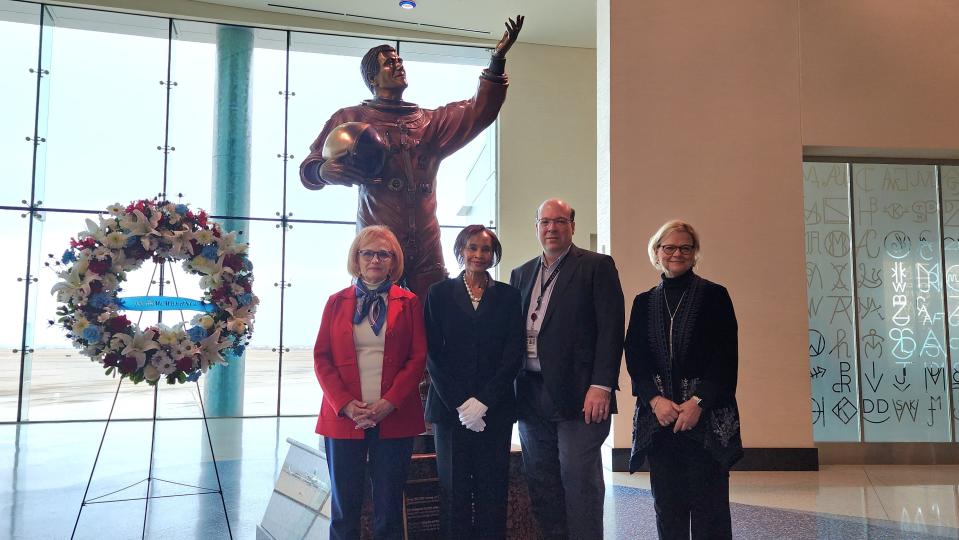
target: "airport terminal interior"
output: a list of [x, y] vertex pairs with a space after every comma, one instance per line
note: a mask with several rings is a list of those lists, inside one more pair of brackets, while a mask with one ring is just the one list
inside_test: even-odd
[[[958, 4], [933, 0], [740, 0], [711, 4], [656, 0], [450, 1], [246, 0], [0, 0], [0, 229], [4, 307], [0, 314], [0, 463], [0, 537], [14, 539], [107, 538], [263, 538], [281, 520], [290, 537], [309, 539], [323, 502], [296, 498], [322, 484], [325, 472], [315, 421], [323, 397], [313, 369], [313, 346], [326, 298], [350, 284], [344, 257], [356, 230], [357, 188], [339, 186], [310, 191], [301, 184], [298, 167], [332, 112], [370, 97], [358, 67], [367, 49], [388, 42], [403, 56], [410, 83], [404, 98], [428, 109], [471, 97], [508, 17], [525, 14], [525, 27], [505, 63], [510, 89], [497, 121], [445, 161], [437, 174], [437, 210], [447, 270], [454, 276], [453, 239], [464, 226], [482, 222], [502, 239], [503, 257], [493, 276], [508, 282], [510, 270], [542, 252], [534, 230], [534, 212], [543, 199], [559, 196], [576, 208], [574, 244], [614, 257], [627, 303], [659, 282], [645, 243], [662, 222], [678, 217], [695, 224], [703, 240], [697, 273], [728, 288], [737, 315], [739, 346], [738, 399], [745, 456], [729, 474], [733, 537], [807, 539], [959, 538], [959, 195]], [[148, 198], [206, 215], [247, 244], [258, 305], [248, 343], [230, 342], [229, 361], [195, 377], [136, 383], [87, 355], [62, 326], [62, 290], [84, 288], [69, 281], [71, 241], [96, 228], [98, 217]], [[649, 472], [628, 473], [635, 399], [625, 366], [619, 378], [618, 409], [604, 450], [606, 538], [656, 538]], [[147, 260], [123, 285], [130, 294], [201, 298], [207, 284], [174, 262]], [[179, 310], [128, 312], [138, 327], [202, 320]], [[410, 529], [409, 539], [437, 537]]]

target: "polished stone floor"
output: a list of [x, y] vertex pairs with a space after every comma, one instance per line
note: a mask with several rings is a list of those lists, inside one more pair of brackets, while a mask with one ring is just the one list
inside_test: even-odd
[[[817, 472], [734, 472], [731, 477], [732, 523], [737, 538], [870, 538], [959, 538], [959, 466], [828, 466]], [[146, 521], [146, 537], [158, 539], [212, 539], [229, 537], [223, 510], [224, 501], [234, 538], [253, 538], [270, 497], [272, 487], [289, 447], [287, 437], [318, 446], [313, 417], [291, 418], [227, 419], [210, 421], [217, 466], [215, 471], [201, 420], [165, 420], [157, 423], [154, 473], [153, 495]], [[0, 538], [25, 539], [70, 538], [103, 431], [103, 422], [0, 424], [0, 469]], [[150, 422], [120, 420], [110, 425], [87, 498], [106, 502], [85, 505], [77, 525], [76, 538], [140, 538], [144, 523], [144, 503], [136, 499], [145, 495], [150, 453]], [[647, 474], [607, 473], [606, 537], [623, 539], [656, 538]], [[217, 494], [182, 495], [216, 487], [218, 472], [225, 500]]]

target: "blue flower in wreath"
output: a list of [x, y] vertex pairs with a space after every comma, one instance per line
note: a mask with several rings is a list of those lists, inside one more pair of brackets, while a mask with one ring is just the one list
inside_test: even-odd
[[253, 295], [250, 293], [245, 293], [238, 296], [237, 300], [240, 306], [244, 306], [249, 305], [252, 301]]
[[82, 335], [85, 340], [89, 342], [98, 342], [101, 336], [101, 331], [99, 327], [91, 325], [84, 329]]
[[199, 379], [200, 375], [201, 377], [202, 371], [198, 369], [190, 373], [185, 379], [189, 382], [195, 382]]
[[192, 341], [197, 342], [201, 341], [207, 337], [207, 332], [203, 327], [199, 326], [194, 326], [187, 330], [187, 333], [190, 337]]
[[68, 264], [77, 261], [76, 255], [72, 249], [66, 249], [61, 258], [61, 262], [64, 264]]
[[212, 261], [216, 261], [218, 254], [218, 248], [214, 245], [211, 244], [204, 247], [201, 252], [201, 256], [202, 256]]
[[127, 240], [125, 244], [125, 247], [131, 247], [136, 245], [140, 243], [141, 239], [141, 237], [139, 236], [135, 236], [131, 235], [131, 236], [127, 238]]
[[238, 345], [233, 348], [233, 350], [234, 354], [238, 357], [242, 356], [244, 354], [245, 350], [245, 346], [243, 345]]
[[97, 309], [101, 309], [110, 304], [111, 299], [109, 295], [105, 293], [101, 292], [100, 293], [96, 293], [90, 296], [89, 300], [89, 304], [93, 307]]
[[187, 205], [183, 204], [179, 204], [175, 205], [175, 211], [179, 214], [186, 214], [189, 210]]
[[251, 262], [248, 258], [244, 258], [243, 265], [245, 271], [250, 272], [253, 270], [253, 266]]

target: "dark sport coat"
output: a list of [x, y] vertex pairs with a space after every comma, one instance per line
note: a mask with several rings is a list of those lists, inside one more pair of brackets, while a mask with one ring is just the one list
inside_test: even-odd
[[[582, 249], [572, 245], [555, 280], [549, 303], [545, 311], [537, 342], [538, 353], [546, 388], [560, 415], [568, 419], [584, 416], [582, 410], [586, 392], [591, 385], [598, 385], [617, 390], [623, 350], [625, 314], [623, 293], [614, 261], [611, 257]], [[521, 290], [524, 319], [524, 325], [528, 325], [530, 299], [538, 297], [539, 291], [532, 290], [542, 263], [539, 256], [512, 270], [510, 283]], [[617, 412], [614, 392], [611, 396], [611, 413]]]

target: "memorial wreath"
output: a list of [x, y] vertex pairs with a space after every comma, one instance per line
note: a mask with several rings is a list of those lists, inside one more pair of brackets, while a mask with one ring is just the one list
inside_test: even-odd
[[[108, 216], [86, 221], [87, 229], [70, 241], [70, 246], [60, 257], [59, 281], [51, 291], [61, 304], [57, 310], [58, 322], [82, 354], [101, 364], [107, 375], [127, 377], [134, 383], [144, 381], [153, 386], [163, 377], [170, 384], [194, 381], [211, 366], [227, 364], [229, 358], [239, 357], [248, 345], [258, 299], [252, 292], [253, 272], [247, 253], [248, 244], [237, 241], [237, 232], [224, 232], [219, 224], [210, 222], [205, 211], [192, 212], [187, 205], [156, 199], [136, 201], [127, 206], [116, 204], [107, 207]], [[139, 268], [148, 259], [160, 264], [182, 261], [182, 267], [187, 273], [201, 276], [202, 301], [171, 297], [122, 298], [118, 296], [128, 273]], [[153, 310], [199, 310], [201, 314], [171, 326], [158, 324], [142, 329], [120, 312], [128, 309]]]

